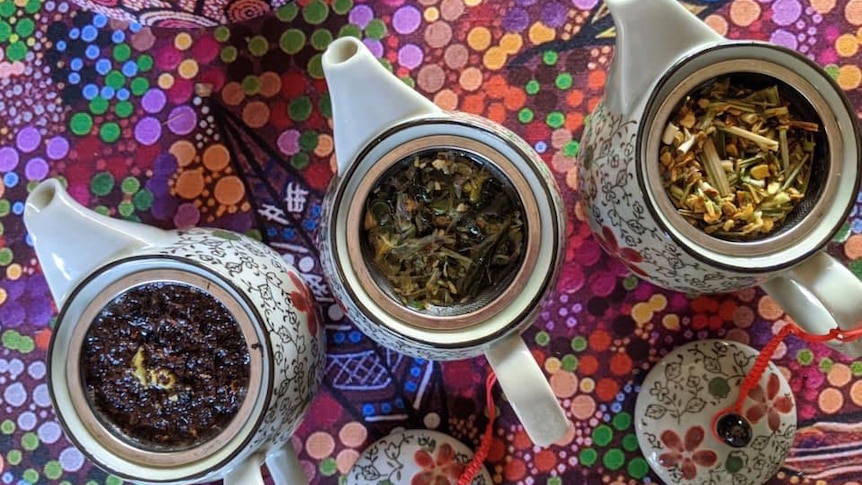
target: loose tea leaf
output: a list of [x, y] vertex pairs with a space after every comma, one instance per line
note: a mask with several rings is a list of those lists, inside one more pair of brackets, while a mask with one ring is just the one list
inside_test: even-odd
[[393, 292], [403, 304], [416, 309], [471, 303], [483, 288], [500, 283], [518, 269], [524, 249], [524, 214], [516, 195], [482, 164], [456, 151], [432, 151], [417, 155], [401, 163], [376, 186], [366, 202], [364, 225], [365, 236], [374, 264], [390, 284]]
[[665, 189], [680, 214], [695, 226], [714, 236], [737, 240], [755, 239], [774, 231], [804, 198], [808, 187], [816, 145], [815, 134], [821, 129], [817, 123], [795, 119], [789, 101], [782, 100], [777, 85], [757, 91], [733, 84], [728, 76], [695, 91], [681, 102], [663, 131], [659, 159]]
[[181, 449], [210, 439], [226, 426], [239, 410], [248, 386], [250, 358], [246, 342], [235, 319], [218, 299], [191, 286], [166, 282], [145, 284], [131, 289], [115, 298], [100, 311], [88, 330], [82, 354], [82, 366], [85, 386], [91, 401], [100, 416], [117, 427], [125, 436], [147, 447]]

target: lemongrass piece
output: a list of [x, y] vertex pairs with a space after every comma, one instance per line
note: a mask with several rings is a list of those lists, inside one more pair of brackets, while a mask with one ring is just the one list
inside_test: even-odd
[[787, 135], [787, 128], [783, 126], [779, 128], [779, 134], [780, 150], [782, 166], [783, 171], [788, 169], [789, 163], [789, 149]]
[[731, 188], [715, 146], [711, 138], [707, 138], [703, 146], [705, 162], [705, 167], [707, 171], [707, 175], [711, 183], [719, 192], [722, 197], [724, 197], [731, 193]]
[[779, 143], [776, 141], [757, 134], [736, 126], [726, 126], [722, 127], [717, 127], [721, 130], [744, 139], [751, 141], [771, 151], [777, 151], [779, 147]]

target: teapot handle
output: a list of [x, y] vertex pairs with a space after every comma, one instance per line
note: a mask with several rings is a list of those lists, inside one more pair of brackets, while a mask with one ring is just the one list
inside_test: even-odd
[[[843, 264], [824, 252], [820, 252], [797, 266], [765, 282], [761, 286], [786, 312], [789, 316], [807, 332], [819, 335], [826, 334], [832, 329], [853, 330], [862, 325], [862, 281]], [[862, 342], [841, 342], [835, 341], [828, 343], [837, 350], [851, 357], [862, 357]]]
[[[266, 456], [265, 461], [272, 477], [275, 485], [308, 485], [308, 480], [289, 440], [280, 448], [271, 452]], [[265, 485], [260, 466], [261, 458], [259, 453], [254, 453], [228, 472], [224, 479], [224, 485]]]
[[561, 439], [566, 433], [571, 424], [566, 417], [544, 374], [520, 335], [512, 335], [495, 344], [485, 352], [486, 358], [496, 374], [499, 382], [517, 416], [522, 423], [527, 433], [537, 446], [547, 446]]

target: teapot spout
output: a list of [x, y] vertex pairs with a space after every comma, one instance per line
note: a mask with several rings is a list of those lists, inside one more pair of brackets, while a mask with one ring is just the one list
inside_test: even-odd
[[62, 305], [74, 287], [86, 276], [124, 249], [149, 245], [164, 237], [165, 231], [140, 224], [110, 218], [89, 210], [73, 200], [57, 179], [49, 179], [36, 186], [27, 198], [23, 218], [52, 295], [58, 307]]
[[616, 31], [616, 44], [614, 58], [608, 77], [606, 102], [611, 110], [625, 114], [632, 113], [649, 92], [653, 84], [676, 62], [686, 53], [711, 43], [717, 43], [725, 39], [675, 0], [604, 0], [613, 18]]
[[334, 40], [328, 47], [322, 58], [322, 64], [331, 100], [334, 126], [335, 150], [339, 175], [343, 173], [365, 145], [388, 128], [407, 118], [440, 112], [440, 108], [405, 84], [382, 66], [362, 42], [352, 36]]

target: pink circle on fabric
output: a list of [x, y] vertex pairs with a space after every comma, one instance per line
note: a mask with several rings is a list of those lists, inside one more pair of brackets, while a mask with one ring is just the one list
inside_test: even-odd
[[147, 117], [140, 120], [135, 127], [135, 136], [136, 140], [145, 145], [152, 145], [161, 137], [161, 123], [155, 118], [151, 117]]
[[299, 152], [300, 148], [299, 143], [300, 133], [296, 130], [287, 130], [280, 134], [277, 140], [277, 144], [281, 152], [286, 155], [293, 155]]
[[170, 115], [168, 117], [168, 128], [174, 133], [178, 135], [187, 135], [193, 131], [197, 123], [197, 119], [195, 111], [191, 108], [187, 106], [180, 106], [171, 111]]
[[200, 219], [200, 213], [198, 208], [192, 203], [185, 203], [178, 206], [174, 219], [175, 227], [182, 228], [193, 227], [197, 225]]
[[28, 126], [22, 129], [18, 134], [16, 138], [16, 143], [20, 151], [27, 153], [35, 150], [39, 145], [41, 141], [41, 136], [36, 128]]
[[407, 44], [400, 49], [398, 53], [398, 61], [400, 65], [412, 70], [421, 65], [424, 57], [423, 51], [417, 46], [413, 44]]
[[0, 171], [5, 172], [11, 171], [17, 167], [19, 161], [19, 157], [18, 153], [14, 148], [8, 147], [0, 148]]
[[393, 17], [392, 21], [394, 29], [400, 34], [410, 34], [417, 30], [421, 23], [422, 15], [419, 10], [412, 6], [404, 6], [396, 11]]
[[39, 181], [43, 179], [47, 176], [49, 169], [47, 162], [42, 158], [35, 158], [27, 162], [25, 169], [25, 176], [28, 180], [35, 181]]
[[599, 0], [572, 0], [573, 5], [578, 8], [582, 10], [590, 10], [594, 8], [599, 2]]
[[49, 158], [53, 160], [61, 159], [67, 155], [70, 147], [68, 141], [64, 138], [60, 136], [57, 136], [48, 140], [46, 148], [46, 153]]
[[162, 90], [154, 88], [146, 92], [141, 101], [141, 104], [144, 110], [148, 113], [158, 113], [164, 108], [166, 101], [166, 96]]

